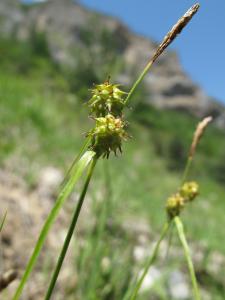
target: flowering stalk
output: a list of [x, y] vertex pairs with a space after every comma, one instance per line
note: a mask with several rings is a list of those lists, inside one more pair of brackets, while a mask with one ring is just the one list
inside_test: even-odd
[[[148, 63], [136, 81], [133, 85], [125, 100], [126, 106], [128, 102], [138, 86], [142, 81], [147, 73], [158, 58], [177, 36], [188, 23], [196, 13], [201, 5], [196, 4], [190, 8], [178, 21], [172, 28], [164, 38], [163, 40], [156, 50], [153, 56]], [[159, 239], [154, 250], [152, 255], [147, 262], [143, 273], [141, 277], [136, 281], [135, 286], [131, 295], [130, 300], [135, 300], [142, 283], [148, 271], [155, 259], [157, 255], [161, 241], [163, 240], [167, 233], [171, 223], [172, 215], [170, 220], [165, 223]], [[179, 203], [179, 207], [173, 207], [174, 203], [171, 203], [172, 207], [171, 212], [176, 215], [180, 212], [181, 207], [183, 207], [183, 198], [178, 196], [179, 200], [176, 204]], [[125, 299], [127, 298], [125, 294]], [[186, 174], [185, 176], [184, 178], [186, 178]]]
[[87, 143], [90, 143], [90, 148], [96, 154], [93, 160], [77, 205], [65, 240], [50, 282], [45, 299], [45, 300], [49, 300], [52, 294], [60, 271], [66, 254], [74, 231], [76, 226], [81, 209], [93, 171], [97, 161], [101, 156], [108, 158], [110, 153], [113, 151], [116, 155], [118, 149], [121, 153], [122, 140], [127, 138], [128, 136], [124, 128], [126, 124], [121, 118], [123, 106], [123, 96], [125, 93], [120, 90], [117, 85], [112, 85], [107, 81], [100, 85], [96, 85], [92, 92], [92, 97], [89, 101], [88, 104], [91, 110], [92, 117], [95, 121], [95, 127], [87, 133], [87, 141], [82, 148], [86, 149]]
[[153, 264], [157, 257], [160, 245], [162, 241], [165, 237], [170, 227], [170, 222], [166, 222], [165, 225], [164, 225], [159, 238], [155, 246], [152, 254], [147, 261], [146, 265], [142, 274], [135, 284], [133, 291], [129, 299], [131, 300], [135, 300], [143, 282], [145, 277], [147, 274], [152, 264]]
[[186, 180], [190, 171], [190, 170], [193, 160], [196, 150], [198, 143], [199, 145], [200, 140], [202, 137], [206, 128], [211, 121], [212, 123], [213, 118], [210, 116], [209, 116], [205, 118], [200, 122], [199, 122], [194, 133], [192, 143], [190, 148], [188, 157], [184, 171], [182, 179], [182, 183], [184, 183]]
[[[145, 268], [140, 278], [136, 281], [135, 286], [129, 300], [135, 300], [137, 296], [139, 290], [147, 273], [154, 261], [157, 255], [159, 248], [161, 242], [166, 235], [170, 226], [174, 222], [176, 226], [178, 233], [180, 239], [184, 250], [185, 255], [188, 265], [194, 292], [195, 300], [200, 300], [200, 295], [198, 289], [197, 281], [195, 276], [194, 269], [185, 235], [183, 229], [183, 225], [181, 220], [179, 216], [181, 212], [186, 206], [186, 205], [194, 200], [198, 194], [199, 187], [196, 181], [186, 182], [197, 146], [208, 124], [212, 121], [212, 117], [206, 117], [199, 123], [194, 133], [193, 138], [188, 157], [184, 172], [182, 179], [182, 183], [177, 192], [173, 195], [168, 198], [166, 204], [166, 208], [168, 219], [164, 226], [159, 239], [153, 251], [152, 255], [146, 263]], [[126, 295], [124, 299], [127, 299]]]
[[189, 22], [192, 18], [197, 12], [200, 6], [198, 3], [197, 3], [190, 8], [178, 21], [172, 28], [164, 38], [160, 45], [157, 48], [153, 56], [147, 64], [142, 72], [136, 81], [133, 85], [125, 101], [125, 104], [127, 104], [137, 87], [142, 81], [154, 63], [158, 58], [164, 51], [173, 41], [177, 36]]
[[109, 165], [105, 160], [103, 167], [104, 168], [103, 173], [104, 171], [105, 190], [104, 197], [105, 199], [101, 205], [101, 209], [98, 215], [97, 211], [98, 221], [96, 228], [96, 235], [94, 243], [94, 248], [91, 249], [92, 253], [92, 257], [94, 257], [94, 258], [91, 263], [91, 268], [89, 274], [89, 279], [86, 285], [85, 286], [85, 290], [86, 292], [84, 296], [86, 299], [91, 299], [93, 296], [93, 290], [95, 287], [96, 281], [98, 281], [97, 276], [98, 278], [98, 270], [101, 264], [102, 255], [102, 251], [104, 247], [102, 240], [106, 238], [106, 234], [107, 220], [110, 215], [112, 211], [111, 202], [111, 179], [109, 169]]
[[[36, 262], [48, 233], [62, 206], [71, 193], [75, 184], [87, 166], [100, 156], [108, 158], [111, 152], [117, 153], [118, 149], [121, 152], [122, 141], [129, 137], [125, 130], [126, 124], [122, 117], [122, 112], [131, 96], [154, 62], [176, 37], [191, 19], [198, 9], [200, 5], [196, 4], [180, 19], [166, 36], [157, 49], [153, 57], [132, 87], [125, 100], [124, 98], [126, 93], [120, 90], [118, 85], [110, 85], [109, 80], [102, 84], [96, 85], [92, 91], [92, 97], [88, 103], [91, 110], [91, 114], [96, 123], [94, 129], [87, 134], [88, 139], [74, 163], [69, 171], [68, 178], [64, 183], [60, 194], [43, 227], [36, 245], [29, 261], [26, 269], [18, 288], [13, 298], [15, 300], [19, 299], [25, 284]], [[72, 232], [76, 224], [76, 217], [71, 224], [66, 240], [55, 270], [55, 274], [49, 289], [49, 296], [51, 294], [69, 244]], [[78, 203], [74, 216], [78, 217], [81, 208]], [[90, 141], [90, 151], [86, 151], [80, 159], [80, 156], [86, 148]], [[81, 200], [83, 194], [82, 191]], [[82, 204], [83, 199], [80, 203]]]
[[182, 221], [179, 216], [181, 211], [188, 202], [192, 202], [198, 194], [198, 184], [195, 182], [185, 182], [188, 176], [193, 160], [196, 150], [198, 144], [199, 144], [200, 140], [203, 135], [205, 130], [208, 125], [212, 120], [211, 116], [205, 118], [198, 124], [193, 136], [193, 138], [188, 157], [184, 172], [182, 179], [182, 184], [183, 184], [178, 193], [168, 198], [166, 206], [168, 216], [171, 222], [174, 222], [176, 226], [179, 238], [182, 244], [187, 262], [191, 279], [195, 300], [199, 300], [201, 299], [198, 287], [197, 279], [196, 278], [193, 263], [191, 257], [190, 252], [184, 231]]

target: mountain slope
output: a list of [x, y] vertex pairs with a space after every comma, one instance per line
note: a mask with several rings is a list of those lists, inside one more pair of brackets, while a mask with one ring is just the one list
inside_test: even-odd
[[[0, 4], [1, 23], [0, 30], [0, 138], [0, 182], [1, 214], [8, 210], [1, 246], [4, 260], [4, 270], [15, 268], [24, 269], [28, 254], [32, 249], [41, 225], [53, 203], [57, 192], [51, 184], [61, 181], [61, 173], [57, 168], [66, 172], [84, 140], [84, 135], [94, 124], [88, 117], [87, 107], [82, 103], [90, 98], [89, 89], [94, 82], [102, 82], [110, 73], [113, 81], [123, 82], [127, 90], [155, 47], [155, 43], [134, 35], [117, 20], [99, 15], [67, 1], [60, 0], [30, 7], [19, 7], [18, 2], [2, 0]], [[183, 73], [175, 53], [168, 50], [146, 79], [146, 84], [140, 87], [131, 102], [132, 109], [125, 111], [130, 122], [128, 130], [133, 137], [123, 145], [123, 155], [99, 161], [79, 223], [76, 251], [71, 247], [71, 257], [65, 266], [53, 299], [122, 299], [130, 280], [130, 274], [142, 267], [145, 257], [140, 260], [140, 251], [148, 255], [165, 219], [165, 201], [170, 194], [174, 193], [179, 185], [192, 136], [200, 115], [213, 111], [220, 116], [216, 103], [210, 101]], [[224, 131], [211, 124], [198, 148], [189, 179], [199, 181], [201, 192], [197, 200], [182, 215], [191, 245], [194, 260], [205, 299], [224, 299], [225, 284], [223, 275], [225, 262], [224, 234], [224, 218], [225, 148]], [[51, 233], [42, 257], [28, 285], [24, 295], [25, 299], [43, 299], [57, 249], [61, 245], [80, 186], [76, 187], [74, 195], [64, 208], [55, 228]], [[156, 268], [163, 276], [162, 286], [150, 287], [152, 291], [140, 295], [140, 299], [183, 299], [168, 294], [168, 287], [177, 287], [176, 283], [170, 281], [174, 274], [187, 275], [185, 262], [177, 242], [173, 239], [169, 261], [165, 262], [166, 241], [162, 247], [162, 252]], [[108, 207], [111, 213], [107, 216], [106, 233], [101, 238], [100, 253], [95, 255], [99, 238], [96, 225]], [[96, 273], [92, 263], [112, 256], [110, 273], [99, 268]], [[11, 299], [16, 287], [12, 284], [0, 298], [6, 300]], [[105, 162], [109, 168], [110, 184], [105, 181]], [[167, 90], [173, 79], [178, 85], [171, 91]], [[191, 93], [185, 88], [186, 80], [191, 87]], [[93, 297], [89, 297], [90, 292], [94, 293]], [[178, 83], [182, 79], [182, 88]]]
[[[100, 68], [101, 72], [96, 78], [102, 81], [110, 74], [114, 75], [121, 84], [131, 85], [133, 79], [143, 68], [156, 47], [156, 43], [143, 37], [134, 34], [129, 29], [116, 19], [111, 17], [107, 17], [86, 9], [78, 4], [68, 0], [50, 0], [45, 3], [39, 4], [24, 8], [19, 8], [17, 1], [13, 1], [3, 0], [0, 7], [0, 15], [3, 25], [2, 30], [6, 35], [12, 33], [22, 40], [27, 39], [30, 35], [32, 30], [39, 32], [45, 33], [52, 58], [60, 65], [72, 66], [77, 69], [82, 67], [78, 56], [82, 55], [85, 67], [87, 73], [89, 68]], [[152, 70], [145, 78], [146, 101], [160, 108], [184, 110], [201, 117], [211, 113], [217, 120], [217, 122], [222, 128], [225, 124], [225, 111], [223, 106], [206, 95], [202, 89], [194, 83], [185, 73], [181, 67], [176, 53], [171, 51], [166, 51]], [[102, 70], [102, 65], [111, 62], [108, 68]], [[122, 61], [122, 65], [118, 66], [118, 60]], [[117, 62], [115, 67], [115, 58]]]

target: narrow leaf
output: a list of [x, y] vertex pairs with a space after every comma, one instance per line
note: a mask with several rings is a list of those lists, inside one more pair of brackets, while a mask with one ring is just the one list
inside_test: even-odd
[[190, 251], [188, 246], [184, 231], [183, 224], [180, 218], [179, 217], [175, 217], [174, 220], [178, 232], [179, 238], [183, 247], [184, 251], [185, 257], [186, 258], [189, 270], [193, 288], [194, 298], [196, 300], [201, 300], [200, 295], [198, 287], [197, 280], [195, 274], [193, 263], [191, 257]]
[[71, 171], [71, 175], [63, 186], [61, 191], [56, 201], [54, 206], [48, 216], [42, 229], [35, 247], [29, 261], [24, 274], [14, 296], [12, 300], [19, 300], [25, 284], [28, 279], [31, 272], [35, 264], [43, 246], [49, 231], [55, 220], [59, 212], [65, 201], [69, 196], [73, 190], [74, 186], [78, 180], [81, 176], [85, 169], [93, 159], [96, 153], [92, 151], [86, 151], [77, 163], [73, 167]]
[[73, 162], [68, 170], [62, 183], [61, 185], [62, 189], [63, 187], [67, 182], [70, 176], [71, 176], [72, 170], [74, 170], [74, 167], [77, 163], [81, 157], [87, 149], [90, 143], [91, 137], [87, 137], [84, 142], [80, 150], [80, 151], [75, 158]]

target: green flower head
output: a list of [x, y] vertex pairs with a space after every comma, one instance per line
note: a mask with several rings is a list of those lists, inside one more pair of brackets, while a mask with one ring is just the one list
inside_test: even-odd
[[181, 188], [180, 190], [180, 194], [185, 198], [185, 201], [193, 201], [198, 194], [199, 192], [199, 186], [197, 182], [193, 181], [191, 182], [185, 182]]
[[124, 107], [124, 97], [126, 93], [119, 89], [119, 85], [114, 85], [109, 83], [109, 81], [106, 81], [106, 82], [102, 84], [96, 85], [94, 87], [91, 91], [92, 93], [92, 97], [88, 102], [88, 104], [91, 110], [91, 114], [96, 117], [102, 117], [108, 115], [106, 114], [111, 114], [117, 117], [122, 115], [122, 111]]
[[172, 219], [173, 218], [176, 216], [178, 216], [183, 208], [184, 208], [185, 203], [185, 199], [178, 193], [175, 194], [171, 196], [167, 199], [166, 208], [168, 216]]
[[94, 129], [89, 132], [87, 136], [91, 136], [92, 140], [91, 141], [92, 149], [96, 152], [98, 156], [109, 157], [110, 152], [113, 151], [116, 156], [118, 150], [122, 153], [122, 141], [127, 139], [129, 137], [127, 133], [124, 128], [125, 128], [126, 124], [121, 118], [115, 118], [113, 115], [109, 114], [104, 117], [95, 118], [96, 122]]

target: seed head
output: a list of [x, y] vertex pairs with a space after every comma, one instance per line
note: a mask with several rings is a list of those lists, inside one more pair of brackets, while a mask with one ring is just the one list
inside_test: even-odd
[[177, 193], [171, 196], [167, 199], [166, 208], [168, 215], [170, 219], [174, 218], [174, 217], [179, 215], [185, 204], [185, 200], [184, 197], [181, 196], [180, 193]]
[[104, 117], [95, 118], [96, 122], [94, 129], [87, 134], [92, 137], [91, 145], [92, 149], [96, 152], [98, 156], [109, 157], [110, 152], [113, 151], [116, 156], [118, 150], [122, 153], [122, 141], [127, 139], [129, 136], [125, 130], [126, 124], [121, 118], [117, 118], [110, 114], [109, 114]]
[[107, 114], [111, 114], [117, 117], [122, 115], [122, 111], [124, 107], [124, 97], [126, 93], [119, 89], [119, 87], [120, 86], [111, 84], [107, 80], [104, 84], [95, 85], [91, 92], [92, 92], [92, 97], [88, 102], [88, 104], [91, 110], [91, 114], [96, 117], [103, 117], [107, 115]]
[[188, 182], [184, 183], [180, 190], [180, 194], [185, 198], [185, 201], [189, 201], [187, 202], [193, 201], [198, 194], [199, 192], [199, 184], [198, 186], [197, 182], [191, 181], [193, 182]]
[[196, 130], [195, 130], [192, 142], [190, 149], [189, 156], [191, 158], [193, 158], [194, 155], [198, 144], [205, 131], [205, 130], [208, 125], [213, 119], [211, 116], [207, 116], [209, 117], [204, 118], [197, 126]]

